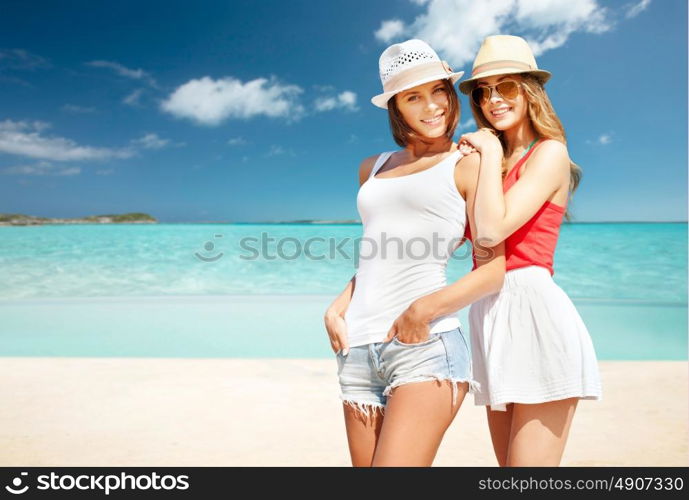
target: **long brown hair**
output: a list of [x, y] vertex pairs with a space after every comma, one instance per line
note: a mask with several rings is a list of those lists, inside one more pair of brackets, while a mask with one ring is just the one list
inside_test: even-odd
[[[390, 127], [394, 140], [399, 146], [404, 147], [408, 145], [412, 138], [416, 137], [416, 133], [405, 121], [400, 112], [396, 102], [396, 94], [388, 102], [388, 112]], [[445, 134], [451, 141], [459, 120], [460, 108], [460, 103], [454, 86], [447, 78], [442, 80], [449, 101], [448, 114], [448, 123]]]
[[[527, 113], [531, 123], [539, 139], [552, 139], [567, 144], [564, 128], [554, 109], [550, 100], [543, 86], [535, 76], [528, 74], [520, 74], [521, 85], [528, 104]], [[480, 107], [470, 99], [472, 113], [478, 128], [489, 128], [493, 130], [500, 140], [504, 151], [508, 150], [506, 141], [502, 132], [493, 128], [484, 115]], [[582, 176], [582, 170], [578, 165], [570, 160], [570, 178], [569, 191], [570, 195], [576, 191]], [[568, 209], [564, 216], [568, 221], [572, 219]], [[506, 163], [503, 159], [503, 178], [506, 174]]]

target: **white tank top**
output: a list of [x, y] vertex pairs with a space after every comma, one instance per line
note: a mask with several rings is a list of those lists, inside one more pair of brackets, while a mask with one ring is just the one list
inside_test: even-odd
[[[345, 316], [350, 347], [383, 341], [395, 319], [415, 300], [446, 286], [446, 268], [448, 260], [463, 238], [466, 222], [466, 203], [457, 190], [454, 175], [456, 162], [461, 158], [461, 153], [456, 151], [426, 170], [395, 178], [376, 178], [375, 174], [393, 153], [389, 151], [379, 156], [366, 182], [360, 187], [357, 198], [357, 206], [363, 225], [363, 236], [359, 245], [359, 258], [353, 295]], [[455, 312], [435, 319], [429, 324], [431, 333], [451, 330], [461, 325]]]

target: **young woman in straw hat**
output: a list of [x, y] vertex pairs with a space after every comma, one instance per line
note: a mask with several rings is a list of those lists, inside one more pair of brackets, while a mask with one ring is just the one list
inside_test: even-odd
[[578, 399], [600, 399], [601, 389], [596, 357], [589, 333], [571, 301], [552, 279], [554, 252], [569, 196], [577, 187], [582, 171], [569, 159], [564, 130], [543, 87], [551, 73], [539, 69], [526, 40], [512, 36], [493, 36], [485, 39], [475, 60], [471, 78], [460, 83], [460, 91], [471, 96], [471, 106], [479, 131], [461, 136], [460, 149], [467, 143], [481, 154], [480, 175], [475, 209], [476, 239], [486, 246], [505, 244], [506, 273], [502, 290], [473, 304], [470, 313], [474, 374], [482, 389], [475, 396], [476, 404], [487, 405], [488, 421], [495, 453], [501, 466], [537, 465], [554, 466], [560, 462]]
[[503, 248], [498, 244], [476, 270], [447, 286], [445, 271], [448, 259], [463, 240], [467, 219], [473, 224], [473, 208], [479, 165], [476, 153], [463, 158], [452, 138], [459, 116], [459, 101], [453, 85], [463, 73], [454, 73], [423, 40], [411, 40], [388, 47], [378, 61], [384, 92], [372, 99], [373, 104], [387, 110], [393, 137], [403, 149], [366, 158], [360, 165], [357, 204], [364, 228], [356, 274], [325, 313], [325, 325], [337, 362], [346, 429], [353, 466], [431, 466], [443, 435], [456, 414], [469, 388], [475, 386], [471, 371], [471, 352], [455, 312], [480, 298], [498, 291], [504, 276]]

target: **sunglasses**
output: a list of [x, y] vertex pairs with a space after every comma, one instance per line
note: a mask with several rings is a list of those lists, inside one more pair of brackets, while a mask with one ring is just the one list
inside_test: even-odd
[[498, 95], [507, 100], [514, 100], [519, 94], [519, 83], [513, 80], [505, 80], [493, 86], [480, 86], [473, 89], [471, 93], [471, 98], [476, 105], [481, 106], [485, 104], [492, 96], [493, 88], [497, 93]]

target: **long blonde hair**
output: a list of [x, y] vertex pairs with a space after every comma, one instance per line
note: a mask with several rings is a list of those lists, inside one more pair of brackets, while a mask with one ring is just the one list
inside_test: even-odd
[[[528, 104], [527, 109], [528, 116], [538, 138], [556, 140], [566, 145], [567, 143], [564, 129], [543, 86], [535, 76], [528, 74], [520, 74], [522, 88]], [[504, 135], [501, 131], [494, 129], [484, 116], [479, 106], [470, 99], [471, 106], [473, 115], [478, 128], [489, 128], [493, 130], [500, 140], [504, 151], [508, 150]], [[570, 174], [569, 195], [573, 194], [579, 185], [582, 175], [582, 170], [578, 165], [570, 160]], [[503, 160], [503, 178], [507, 173], [505, 160]], [[568, 209], [564, 216], [568, 221], [572, 218]]]

